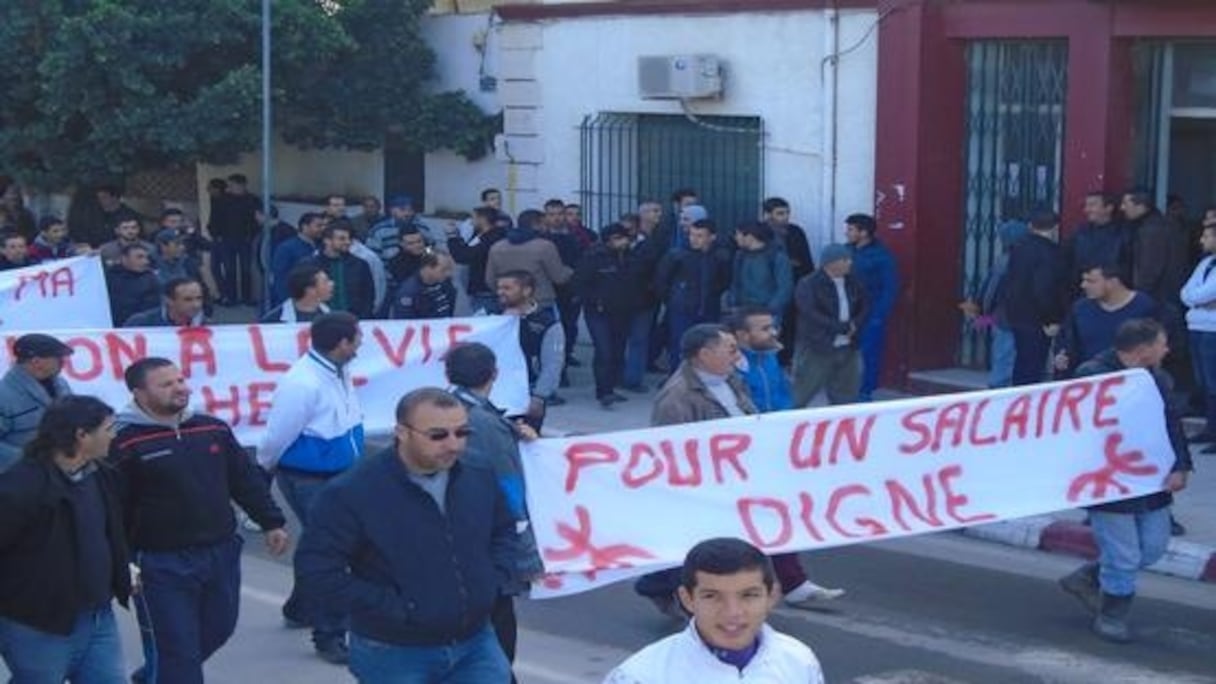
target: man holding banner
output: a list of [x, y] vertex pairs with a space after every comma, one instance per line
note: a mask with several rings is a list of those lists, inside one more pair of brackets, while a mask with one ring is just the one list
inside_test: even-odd
[[[314, 523], [309, 514], [316, 496], [329, 481], [352, 467], [363, 451], [363, 412], [355, 391], [349, 365], [355, 357], [362, 338], [357, 318], [348, 312], [334, 312], [317, 317], [310, 325], [311, 348], [279, 381], [273, 398], [265, 432], [257, 456], [260, 466], [274, 474], [282, 493], [304, 529]], [[289, 625], [311, 625], [316, 652], [322, 659], [334, 664], [346, 664], [348, 653], [343, 614], [317, 607], [312, 598], [301, 593], [298, 584], [281, 611]]]
[[1167, 430], [1175, 461], [1160, 491], [1135, 498], [1091, 507], [1090, 518], [1095, 540], [1099, 549], [1099, 562], [1086, 564], [1060, 581], [1062, 588], [1077, 598], [1095, 617], [1092, 628], [1099, 637], [1122, 643], [1133, 639], [1126, 620], [1134, 598], [1136, 571], [1157, 562], [1164, 554], [1170, 538], [1172, 493], [1185, 488], [1192, 463], [1179, 415], [1171, 404], [1172, 379], [1159, 365], [1169, 352], [1165, 328], [1149, 318], [1126, 321], [1116, 332], [1113, 348], [1082, 364], [1076, 373], [1078, 377], [1113, 373], [1132, 368], [1143, 368], [1151, 373], [1165, 405]]

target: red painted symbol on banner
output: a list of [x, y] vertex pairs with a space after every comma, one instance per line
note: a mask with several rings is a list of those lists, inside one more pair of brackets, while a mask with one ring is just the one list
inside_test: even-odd
[[1123, 440], [1121, 432], [1113, 432], [1106, 437], [1105, 452], [1106, 465], [1094, 471], [1084, 473], [1073, 480], [1068, 489], [1068, 500], [1075, 503], [1087, 488], [1092, 488], [1091, 499], [1098, 499], [1106, 497], [1109, 489], [1113, 489], [1122, 495], [1131, 491], [1128, 487], [1116, 479], [1118, 475], [1148, 476], [1159, 472], [1157, 466], [1150, 464], [1140, 464], [1145, 455], [1141, 450], [1119, 451]]
[[[586, 557], [594, 569], [621, 568], [634, 567], [628, 559], [652, 559], [653, 555], [644, 549], [628, 544], [614, 544], [600, 547], [592, 544], [592, 532], [590, 514], [584, 506], [576, 506], [577, 528], [561, 522], [556, 525], [558, 535], [568, 542], [569, 546], [563, 549], [544, 548], [544, 556], [549, 561], [565, 561]], [[543, 580], [547, 586], [552, 586], [553, 575], [549, 575]], [[589, 579], [594, 579], [594, 570], [586, 572]]]

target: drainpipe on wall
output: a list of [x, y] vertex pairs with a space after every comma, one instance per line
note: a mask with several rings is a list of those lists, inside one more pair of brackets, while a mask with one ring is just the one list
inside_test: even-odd
[[821, 83], [823, 87], [823, 107], [825, 124], [823, 135], [823, 142], [825, 166], [823, 180], [821, 216], [822, 229], [820, 235], [823, 245], [837, 240], [836, 202], [838, 155], [838, 100], [840, 21], [839, 11], [834, 0], [831, 8], [825, 10], [825, 56], [820, 65]]

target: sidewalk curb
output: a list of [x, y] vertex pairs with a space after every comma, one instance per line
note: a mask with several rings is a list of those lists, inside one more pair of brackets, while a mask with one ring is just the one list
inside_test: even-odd
[[[1055, 519], [1049, 516], [1038, 516], [962, 529], [964, 536], [1017, 547], [1038, 549], [1047, 552], [1095, 559], [1098, 553], [1090, 528], [1076, 521]], [[1172, 537], [1166, 553], [1160, 561], [1149, 567], [1147, 571], [1193, 580], [1216, 583], [1216, 548]]]

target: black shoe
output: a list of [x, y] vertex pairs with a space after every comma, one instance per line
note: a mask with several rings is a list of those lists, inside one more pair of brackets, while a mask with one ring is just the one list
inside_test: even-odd
[[568, 357], [566, 360], [566, 366], [574, 368], [578, 368], [583, 366], [581, 361], [574, 357]]
[[145, 666], [142, 666], [130, 675], [131, 684], [146, 684], [147, 680], [145, 672]]
[[614, 391], [607, 395], [612, 401], [617, 402], [627, 402], [628, 398]]
[[341, 638], [337, 638], [320, 642], [315, 645], [315, 651], [321, 659], [331, 664], [344, 666], [348, 664], [349, 660], [349, 649], [345, 641]]
[[605, 409], [610, 409], [616, 403], [611, 396], [603, 396], [598, 398], [598, 401], [601, 407]]
[[556, 394], [551, 394], [545, 401], [547, 406], [561, 406], [567, 404], [567, 400], [560, 396]]
[[1211, 432], [1206, 430], [1188, 439], [1191, 444], [1211, 444], [1216, 443], [1216, 432]]
[[310, 626], [309, 622], [304, 615], [300, 613], [298, 606], [290, 600], [282, 606], [281, 612], [285, 628], [293, 630], [306, 628]]
[[1170, 523], [1170, 532], [1171, 536], [1176, 537], [1184, 536], [1187, 531], [1185, 527], [1171, 516]]
[[649, 394], [650, 388], [643, 384], [640, 383], [635, 385], [623, 385], [622, 389], [632, 393], [641, 394]]

